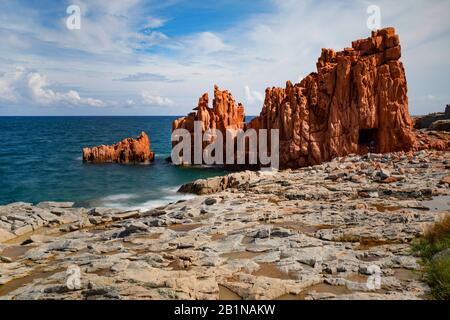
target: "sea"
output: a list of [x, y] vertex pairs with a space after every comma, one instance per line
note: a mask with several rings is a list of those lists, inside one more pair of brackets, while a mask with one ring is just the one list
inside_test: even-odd
[[[0, 117], [0, 205], [16, 202], [27, 202], [35, 204], [44, 201], [62, 201], [74, 202], [77, 207], [105, 207], [125, 209], [150, 209], [180, 200], [187, 199], [194, 196], [176, 192], [182, 184], [201, 178], [206, 178], [226, 174], [223, 169], [199, 167], [177, 167], [165, 161], [171, 152], [171, 135], [172, 121], [178, 117], [162, 116], [139, 116], [135, 117]], [[82, 162], [82, 148], [106, 144], [113, 144], [129, 137], [137, 137], [144, 130], [150, 137], [152, 150], [156, 155], [155, 163], [148, 165], [91, 164]]]

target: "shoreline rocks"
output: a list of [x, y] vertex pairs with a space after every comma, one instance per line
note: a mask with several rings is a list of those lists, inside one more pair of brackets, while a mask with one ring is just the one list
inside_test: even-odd
[[199, 179], [195, 181], [182, 185], [178, 191], [178, 192], [183, 193], [190, 193], [199, 195], [203, 195], [221, 192], [230, 188], [238, 188], [250, 183], [253, 179], [254, 180], [258, 178], [259, 174], [251, 171], [244, 171], [230, 174], [226, 176], [221, 177], [217, 177], [206, 179]]
[[450, 130], [447, 124], [450, 119], [450, 105], [447, 105], [445, 111], [445, 112], [432, 113], [424, 116], [420, 116], [414, 117], [414, 127], [417, 129], [428, 129], [432, 130], [445, 131], [449, 132]]
[[[0, 207], [0, 234], [13, 234], [14, 238], [0, 240], [0, 299], [225, 299], [224, 287], [243, 299], [425, 299], [429, 288], [419, 278], [421, 267], [411, 251], [411, 242], [445, 214], [450, 214], [450, 184], [446, 167], [450, 160], [450, 152], [421, 151], [405, 153], [373, 154], [365, 156], [353, 155], [315, 166], [277, 172], [241, 172], [219, 178], [213, 183], [207, 180], [193, 183], [190, 188], [205, 194], [189, 200], [175, 203], [145, 212], [103, 208], [73, 208], [70, 203], [61, 204], [50, 202], [38, 204], [16, 203]], [[81, 290], [66, 289], [67, 269], [78, 265], [81, 275]], [[371, 270], [381, 270], [381, 290], [375, 290], [367, 286]], [[22, 234], [26, 227], [33, 231]]]
[[446, 120], [441, 120], [433, 122], [430, 127], [430, 130], [439, 131], [443, 131], [450, 132], [450, 119], [444, 119]]
[[122, 164], [133, 163], [149, 163], [154, 161], [155, 155], [151, 150], [150, 141], [146, 133], [142, 132], [136, 139], [128, 138], [116, 144], [109, 146], [103, 145], [96, 147], [83, 149], [83, 162], [104, 163], [113, 162]]

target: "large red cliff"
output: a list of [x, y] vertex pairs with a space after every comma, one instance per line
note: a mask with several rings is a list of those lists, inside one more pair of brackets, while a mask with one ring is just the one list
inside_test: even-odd
[[128, 138], [116, 144], [109, 146], [104, 145], [96, 147], [83, 149], [83, 161], [87, 162], [102, 163], [112, 162], [119, 163], [146, 163], [154, 161], [154, 154], [150, 148], [150, 141], [146, 133], [143, 131], [137, 139]]
[[370, 151], [381, 153], [413, 149], [417, 144], [412, 128], [413, 124], [408, 111], [407, 83], [403, 65], [400, 60], [401, 54], [400, 40], [393, 27], [373, 32], [370, 38], [353, 42], [351, 47], [339, 52], [324, 48], [317, 64], [317, 73], [312, 73], [298, 84], [287, 83], [286, 88], [272, 88], [266, 90], [266, 97], [261, 115], [249, 123], [248, 128], [261, 129], [280, 129], [280, 167], [299, 167], [318, 164], [336, 157], [356, 153], [366, 153]]
[[216, 86], [213, 109], [208, 108], [208, 96], [204, 95], [200, 100], [198, 108], [186, 118], [176, 120], [172, 128], [186, 128], [192, 133], [194, 120], [202, 121], [204, 130], [211, 128], [223, 130], [227, 128], [266, 129], [280, 129], [280, 168], [295, 168], [322, 163], [335, 157], [358, 153], [376, 152], [381, 153], [412, 150], [419, 147], [413, 129], [413, 123], [408, 111], [407, 83], [401, 57], [401, 49], [399, 37], [393, 28], [387, 28], [372, 33], [370, 38], [352, 42], [352, 47], [336, 53], [331, 49], [323, 49], [317, 64], [317, 72], [310, 74], [298, 84], [287, 83], [285, 88], [268, 88], [261, 114], [247, 125], [243, 125], [244, 113], [242, 105], [237, 106], [228, 91], [220, 92]]

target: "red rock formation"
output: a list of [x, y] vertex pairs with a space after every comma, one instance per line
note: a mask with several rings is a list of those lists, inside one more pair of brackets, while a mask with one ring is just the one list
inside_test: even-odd
[[197, 111], [191, 113], [186, 117], [178, 119], [173, 122], [173, 130], [183, 128], [193, 133], [194, 127], [194, 121], [201, 121], [203, 124], [203, 132], [209, 129], [217, 129], [224, 133], [226, 129], [243, 129], [245, 124], [244, 107], [239, 103], [237, 105], [232, 95], [227, 91], [220, 91], [217, 85], [214, 86], [214, 97], [212, 109], [208, 107], [209, 99], [207, 92], [199, 99], [198, 107], [193, 110]]
[[[331, 49], [323, 49], [317, 64], [317, 72], [309, 75], [298, 84], [287, 83], [285, 88], [267, 88], [264, 105], [260, 116], [252, 120], [246, 127], [256, 129], [280, 129], [280, 168], [295, 168], [322, 163], [336, 157], [354, 153], [407, 151], [418, 148], [416, 137], [412, 130], [413, 122], [408, 111], [407, 83], [403, 65], [400, 61], [401, 51], [399, 36], [395, 34], [395, 28], [387, 28], [372, 33], [370, 38], [353, 42], [351, 47], [337, 53]], [[222, 130], [228, 127], [243, 128], [243, 106], [237, 106], [229, 93], [219, 91], [216, 86], [213, 110], [207, 108], [208, 96], [204, 95], [200, 100], [196, 113], [191, 113], [188, 117], [176, 120], [172, 129], [185, 128], [192, 132], [194, 120], [203, 121], [203, 130], [216, 127]]]
[[137, 139], [128, 138], [114, 145], [108, 146], [104, 145], [96, 147], [83, 149], [83, 161], [87, 162], [102, 163], [110, 162], [123, 163], [146, 163], [154, 161], [154, 154], [150, 148], [150, 141], [146, 133], [143, 131]]
[[399, 60], [401, 56], [400, 41], [393, 28], [387, 28], [373, 33], [370, 38], [353, 42], [352, 47], [337, 53], [330, 49], [323, 49], [317, 64], [317, 73], [312, 73], [295, 86], [288, 81], [286, 88], [272, 88], [266, 90], [266, 97], [261, 115], [250, 123], [247, 127], [258, 129], [280, 129], [280, 167], [285, 168], [294, 168], [322, 163], [335, 157], [356, 153], [367, 153], [370, 149], [381, 153], [413, 149], [416, 145], [415, 136], [412, 131], [413, 124], [408, 112], [407, 84], [403, 65]]
[[[178, 119], [173, 122], [172, 130], [181, 129], [187, 129], [193, 137], [194, 131], [194, 122], [198, 121], [202, 122], [202, 133], [206, 132], [209, 129], [217, 129], [221, 131], [226, 140], [225, 129], [243, 129], [245, 125], [245, 121], [244, 108], [241, 103], [237, 104], [229, 91], [221, 91], [216, 84], [214, 90], [214, 97], [212, 109], [208, 107], [209, 99], [207, 92], [199, 99], [198, 107], [194, 109], [197, 112], [192, 112], [186, 117]], [[204, 142], [203, 145], [205, 147], [213, 141], [208, 142]], [[178, 144], [175, 141], [173, 145]]]

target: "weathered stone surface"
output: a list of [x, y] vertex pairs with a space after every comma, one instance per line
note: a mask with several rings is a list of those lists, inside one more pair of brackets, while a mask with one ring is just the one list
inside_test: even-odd
[[433, 123], [440, 120], [444, 120], [447, 119], [445, 113], [440, 112], [438, 113], [434, 113], [423, 116], [414, 117], [413, 119], [414, 123], [414, 128], [417, 129], [426, 129], [430, 128]]
[[8, 257], [6, 257], [0, 256], [0, 263], [12, 263], [12, 259]]
[[225, 190], [228, 186], [228, 181], [227, 177], [215, 177], [217, 178], [205, 179], [199, 179], [195, 181], [187, 183], [181, 186], [178, 192], [187, 193], [191, 193], [201, 195], [219, 192]]
[[416, 138], [418, 142], [419, 149], [424, 150], [431, 150], [450, 151], [450, 133], [442, 131], [435, 131], [421, 130], [415, 132]]
[[441, 112], [433, 113], [423, 116], [418, 116], [413, 118], [414, 122], [414, 127], [417, 129], [426, 129], [430, 128], [432, 130], [441, 130], [439, 129], [435, 129], [431, 128], [434, 123], [441, 120], [450, 120], [450, 105], [447, 105], [445, 111], [446, 112]]
[[5, 242], [16, 237], [17, 236], [8, 231], [1, 228], [0, 229], [0, 243]]
[[248, 171], [234, 173], [223, 177], [216, 177], [208, 179], [200, 179], [193, 182], [187, 183], [181, 186], [178, 192], [187, 193], [191, 193], [199, 195], [203, 195], [215, 193], [225, 190], [229, 188], [238, 188], [243, 186], [257, 179], [257, 174], [253, 172]]
[[431, 124], [430, 129], [431, 130], [439, 131], [443, 131], [450, 132], [450, 120], [440, 120]]
[[440, 184], [446, 184], [450, 185], [450, 175], [443, 177], [440, 182]]
[[446, 259], [450, 259], [450, 249], [446, 249], [444, 250], [439, 252], [432, 257], [432, 261], [434, 262], [438, 262], [438, 261]]
[[35, 206], [40, 208], [47, 209], [51, 209], [49, 208], [56, 209], [63, 209], [72, 208], [74, 204], [73, 202], [42, 202], [38, 204]]
[[154, 161], [154, 154], [151, 150], [150, 141], [146, 133], [143, 131], [137, 139], [128, 138], [114, 145], [108, 146], [104, 145], [96, 147], [83, 149], [83, 161], [87, 162], [102, 163], [106, 162], [127, 163], [146, 163]]

